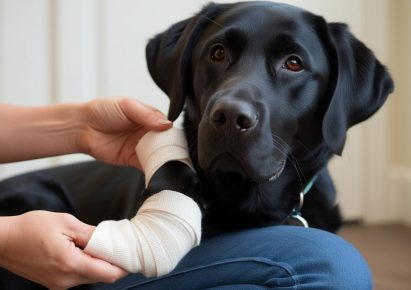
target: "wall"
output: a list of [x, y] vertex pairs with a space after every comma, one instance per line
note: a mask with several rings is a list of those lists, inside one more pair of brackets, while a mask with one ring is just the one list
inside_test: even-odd
[[[49, 103], [51, 101], [50, 94], [50, 89], [52, 85], [51, 68], [51, 60], [49, 57], [51, 53], [49, 31], [50, 27], [49, 16], [49, 2], [45, 0], [32, 1], [28, 0], [20, 0], [16, 1], [8, 0], [0, 0], [0, 102], [6, 102], [25, 105], [37, 105]], [[52, 162], [50, 159], [16, 163], [5, 165], [0, 165], [0, 178], [2, 178], [35, 168], [48, 166]]]
[[[411, 155], [410, 151], [411, 147], [411, 98], [410, 94], [411, 90], [411, 77], [410, 73], [411, 63], [411, 57], [409, 56], [411, 51], [411, 1], [403, 0], [396, 0], [391, 5], [391, 28], [390, 32], [393, 43], [400, 44], [390, 46], [391, 66], [391, 71], [396, 81], [396, 88], [393, 97], [396, 100], [390, 103], [390, 149], [390, 160], [394, 166], [411, 167]], [[401, 139], [401, 143], [396, 141]], [[407, 152], [410, 154], [403, 154]]]
[[[134, 96], [167, 112], [168, 100], [152, 81], [146, 69], [144, 52], [146, 41], [155, 34], [162, 31], [175, 22], [192, 15], [208, 2], [199, 0], [152, 1], [118, 0], [0, 0], [0, 101], [28, 105], [37, 105], [57, 102], [84, 101], [96, 96], [125, 95]], [[410, 100], [404, 97], [411, 90], [405, 76], [406, 65], [402, 66], [404, 61], [409, 65], [410, 58], [405, 59], [397, 57], [410, 50], [410, 42], [404, 42], [410, 31], [409, 22], [410, 1], [404, 0], [392, 1], [384, 0], [291, 0], [285, 2], [303, 7], [324, 16], [328, 20], [348, 23], [355, 34], [374, 50], [378, 57], [391, 68], [397, 80], [397, 92], [393, 101], [367, 123], [350, 130], [347, 145], [342, 158], [336, 158], [331, 165], [345, 216], [350, 219], [363, 219], [369, 222], [384, 222], [398, 219], [397, 209], [405, 207], [398, 199], [407, 191], [408, 186], [403, 177], [408, 176], [402, 168], [411, 166], [411, 156], [404, 158], [411, 141], [398, 144], [409, 131], [411, 122], [404, 123], [400, 115], [410, 113]], [[85, 160], [85, 155], [70, 156], [0, 165], [0, 179], [36, 168]], [[409, 29], [402, 28], [404, 23]]]
[[401, 220], [411, 225], [411, 77], [410, 73], [411, 63], [410, 50], [411, 52], [411, 1], [405, 0], [398, 0], [396, 1], [390, 1], [390, 33], [391, 43], [389, 51], [390, 55], [391, 72], [396, 82], [396, 88], [388, 107], [389, 113], [388, 133], [389, 153], [388, 192], [388, 215], [391, 220]]

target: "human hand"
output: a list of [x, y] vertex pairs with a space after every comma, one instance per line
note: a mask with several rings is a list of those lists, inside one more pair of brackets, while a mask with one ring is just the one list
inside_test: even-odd
[[10, 217], [1, 217], [1, 236], [5, 238], [0, 245], [0, 265], [8, 270], [51, 289], [65, 289], [78, 285], [99, 282], [111, 283], [128, 274], [124, 270], [109, 263], [86, 254], [81, 248], [85, 247], [89, 240], [95, 227], [81, 222], [73, 216], [68, 214], [43, 211], [32, 211], [22, 215]]
[[85, 148], [84, 152], [92, 156], [98, 160], [115, 165], [133, 166], [141, 169], [135, 150], [136, 145], [144, 134], [151, 130], [157, 131], [161, 131], [172, 127], [172, 122], [168, 121], [165, 115], [158, 110], [150, 106], [144, 104], [134, 99], [126, 97], [120, 98], [101, 98], [95, 99], [85, 104], [86, 108], [86, 129], [81, 137], [81, 142]]

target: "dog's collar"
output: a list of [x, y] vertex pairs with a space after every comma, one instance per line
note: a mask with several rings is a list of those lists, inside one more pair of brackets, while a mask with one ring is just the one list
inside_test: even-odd
[[308, 222], [307, 221], [301, 214], [301, 210], [304, 204], [304, 198], [305, 196], [311, 189], [318, 177], [318, 174], [315, 174], [310, 180], [299, 194], [299, 201], [298, 205], [294, 207], [289, 216], [289, 218], [294, 219], [301, 223], [304, 227], [308, 228], [309, 226]]

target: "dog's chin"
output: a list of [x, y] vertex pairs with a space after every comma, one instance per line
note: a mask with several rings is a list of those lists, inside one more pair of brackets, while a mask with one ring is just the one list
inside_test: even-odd
[[286, 159], [282, 159], [272, 166], [272, 169], [268, 170], [262, 170], [261, 167], [253, 166], [247, 163], [236, 158], [230, 154], [223, 154], [218, 156], [217, 156], [211, 161], [209, 166], [207, 167], [206, 171], [212, 174], [221, 174], [228, 175], [232, 177], [237, 177], [234, 179], [241, 179], [250, 181], [256, 183], [262, 183], [271, 182], [279, 178], [283, 171], [286, 163]]

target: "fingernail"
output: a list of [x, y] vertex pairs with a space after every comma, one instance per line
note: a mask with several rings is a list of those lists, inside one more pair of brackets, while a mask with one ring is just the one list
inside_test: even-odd
[[158, 124], [163, 125], [167, 125], [172, 123], [170, 120], [166, 119], [159, 119], [157, 120]]

